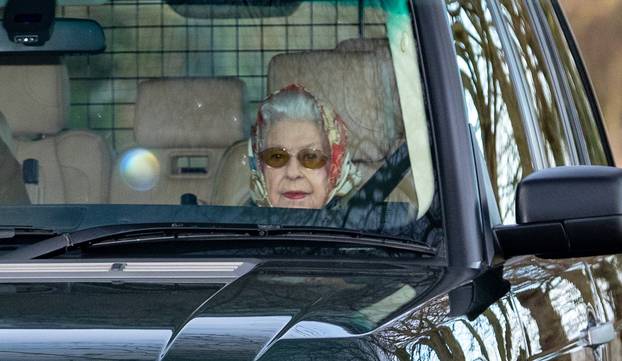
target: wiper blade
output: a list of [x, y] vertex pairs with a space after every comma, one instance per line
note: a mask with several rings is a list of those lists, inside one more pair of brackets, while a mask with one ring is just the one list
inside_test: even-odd
[[41, 228], [37, 228], [25, 226], [0, 226], [0, 240], [5, 239], [9, 239], [23, 236], [44, 237], [52, 237], [60, 234], [58, 232], [52, 229]]
[[33, 259], [42, 257], [59, 252], [63, 252], [75, 247], [87, 245], [89, 243], [118, 237], [132, 233], [152, 232], [157, 230], [170, 229], [181, 229], [179, 225], [173, 224], [144, 225], [132, 224], [125, 224], [121, 225], [102, 226], [66, 233], [62, 233], [29, 246], [23, 247], [17, 250], [1, 256], [0, 259]]
[[231, 226], [215, 225], [145, 224], [141, 225], [118, 225], [97, 227], [59, 235], [20, 249], [0, 257], [0, 259], [33, 259], [57, 254], [81, 247], [122, 245], [155, 242], [171, 241], [208, 240], [281, 240], [290, 242], [295, 246], [295, 241], [310, 242], [338, 243], [388, 248], [406, 251], [410, 251], [432, 256], [436, 254], [436, 249], [421, 242], [417, 242], [407, 239], [340, 229], [304, 227], [290, 227], [251, 225], [235, 225]]
[[285, 237], [289, 239], [293, 238], [308, 241], [342, 243], [378, 247], [382, 247], [416, 252], [428, 255], [436, 255], [436, 249], [422, 242], [417, 242], [407, 238], [396, 237], [388, 235], [362, 232], [343, 229], [303, 227], [275, 227], [265, 231], [267, 237], [274, 238], [281, 238]]

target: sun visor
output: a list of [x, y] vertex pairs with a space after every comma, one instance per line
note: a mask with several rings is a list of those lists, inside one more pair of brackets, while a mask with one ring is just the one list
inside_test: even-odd
[[291, 15], [300, 6], [300, 1], [295, 0], [291, 1], [283, 0], [259, 0], [250, 2], [246, 0], [168, 0], [166, 1], [175, 12], [184, 17], [189, 18], [255, 18], [278, 17], [283, 17]]

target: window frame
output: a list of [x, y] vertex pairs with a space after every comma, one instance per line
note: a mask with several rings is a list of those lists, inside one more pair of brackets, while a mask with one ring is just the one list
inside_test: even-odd
[[[587, 69], [574, 35], [558, 0], [550, 0], [564, 38], [575, 63], [577, 71], [586, 94], [590, 108], [594, 117], [599, 136], [607, 162], [608, 166], [615, 166], [615, 163], [612, 150], [608, 138], [604, 120], [595, 92], [593, 84], [590, 79]], [[585, 156], [589, 159], [589, 154], [586, 149]], [[581, 124], [578, 125], [583, 132]]]
[[494, 250], [494, 241], [490, 236], [490, 226], [484, 226], [482, 214], [482, 202], [479, 195], [475, 159], [468, 124], [468, 120], [456, 52], [454, 46], [453, 36], [444, 0], [424, 1], [410, 0], [411, 9], [419, 55], [424, 84], [424, 94], [427, 105], [432, 136], [433, 153], [439, 185], [438, 190], [443, 212], [443, 223], [449, 265], [481, 270], [492, 263], [491, 255]]
[[557, 106], [567, 142], [571, 152], [572, 165], [585, 164], [589, 164], [589, 157], [584, 133], [578, 118], [577, 110], [574, 104], [569, 86], [564, 74], [559, 52], [552, 36], [551, 29], [547, 24], [544, 18], [543, 9], [538, 1], [525, 1], [530, 21], [537, 34], [537, 40], [546, 61], [546, 66], [549, 70], [554, 90], [553, 95], [556, 99]]

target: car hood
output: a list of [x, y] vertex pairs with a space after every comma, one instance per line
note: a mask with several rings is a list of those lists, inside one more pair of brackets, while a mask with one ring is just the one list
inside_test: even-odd
[[382, 264], [333, 263], [268, 262], [259, 264], [247, 273], [231, 282], [203, 280], [180, 282], [152, 280], [76, 282], [3, 282], [0, 287], [0, 359], [61, 359], [210, 360], [254, 360], [291, 359], [317, 352], [325, 352], [344, 343], [361, 350], [360, 359], [367, 358], [373, 345], [370, 335], [420, 304], [443, 275], [443, 268], [427, 266], [400, 267]]

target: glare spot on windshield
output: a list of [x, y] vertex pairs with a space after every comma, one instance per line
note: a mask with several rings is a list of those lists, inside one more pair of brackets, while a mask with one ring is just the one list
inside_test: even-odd
[[123, 180], [129, 187], [136, 191], [148, 191], [154, 188], [159, 179], [160, 169], [159, 161], [153, 153], [145, 149], [140, 148], [136, 148], [125, 153], [120, 163], [120, 173]]

